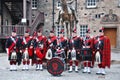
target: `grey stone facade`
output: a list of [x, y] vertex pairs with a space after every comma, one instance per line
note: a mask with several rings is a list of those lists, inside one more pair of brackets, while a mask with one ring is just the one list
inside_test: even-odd
[[[107, 28], [115, 28], [117, 29], [116, 36], [117, 34], [116, 41], [116, 47], [119, 48], [120, 48], [120, 27], [119, 29], [120, 25], [120, 11], [119, 2], [120, 4], [119, 0], [97, 0], [97, 4], [95, 8], [86, 8], [86, 0], [77, 0], [77, 12], [76, 14], [78, 15], [76, 15], [79, 22], [78, 21], [77, 30], [78, 35], [80, 35], [80, 25], [87, 25], [89, 29], [90, 27], [91, 31], [91, 35], [94, 36], [97, 34], [98, 34], [99, 27], [100, 28], [102, 27]], [[38, 8], [39, 10], [44, 12], [45, 14], [45, 20], [44, 31], [47, 30], [51, 30], [52, 28], [52, 18], [53, 20], [52, 11], [52, 1], [54, 0], [39, 0]], [[106, 22], [102, 19], [106, 16], [104, 15], [110, 15], [110, 10], [112, 10], [112, 14], [115, 14], [116, 15], [118, 20], [116, 21], [110, 21]], [[58, 1], [61, 1], [59, 0], [55, 0], [55, 10], [54, 8], [55, 12], [55, 22], [57, 21], [58, 15], [59, 10], [57, 9]], [[74, 1], [72, 0], [66, 0], [69, 1]], [[57, 24], [54, 25], [57, 26]], [[97, 32], [94, 32], [95, 31]]]

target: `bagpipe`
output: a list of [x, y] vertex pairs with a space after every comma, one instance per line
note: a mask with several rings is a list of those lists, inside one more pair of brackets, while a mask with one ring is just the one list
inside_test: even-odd
[[28, 60], [29, 58], [28, 48], [27, 47], [23, 53], [23, 58], [24, 60]]
[[23, 47], [23, 59], [27, 60], [28, 59], [33, 56], [34, 48], [34, 40], [30, 39], [32, 40], [28, 41], [28, 43], [24, 44]]
[[11, 53], [10, 59], [13, 60], [17, 60], [17, 56], [16, 49], [15, 46]]
[[72, 60], [76, 60], [76, 56], [77, 54], [75, 49], [74, 47], [71, 51], [71, 58]]

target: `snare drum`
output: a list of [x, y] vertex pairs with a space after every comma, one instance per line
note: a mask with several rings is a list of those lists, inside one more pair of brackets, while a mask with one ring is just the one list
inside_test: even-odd
[[47, 62], [47, 71], [54, 76], [56, 76], [61, 75], [64, 70], [64, 65], [63, 61], [56, 57], [51, 59]]

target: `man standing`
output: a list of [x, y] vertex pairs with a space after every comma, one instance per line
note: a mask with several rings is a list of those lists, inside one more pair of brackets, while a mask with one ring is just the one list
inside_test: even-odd
[[42, 63], [43, 60], [45, 56], [47, 48], [46, 50], [46, 40], [47, 40], [45, 36], [42, 35], [42, 31], [40, 29], [37, 33], [36, 41], [35, 45], [35, 49], [34, 53], [36, 54], [36, 70], [41, 70], [42, 71], [43, 70]]
[[101, 28], [99, 31], [99, 35], [98, 36], [94, 38], [94, 44], [95, 52], [96, 56], [95, 56], [98, 63], [99, 70], [98, 71], [96, 74], [100, 75], [99, 74], [105, 75], [106, 74], [105, 69], [106, 67], [110, 68], [111, 53], [110, 41], [108, 37], [104, 36], [104, 28]]
[[66, 62], [67, 50], [67, 39], [68, 38], [64, 37], [63, 33], [64, 35], [64, 31], [65, 30], [61, 29], [60, 33], [57, 39], [57, 43], [58, 49], [59, 47], [62, 53], [63, 62], [65, 63]]
[[93, 40], [90, 36], [90, 30], [89, 28], [86, 32], [86, 35], [84, 39], [84, 45], [82, 51], [81, 49], [81, 53], [83, 57], [82, 57], [84, 68], [83, 73], [89, 73], [90, 75], [91, 71], [90, 68], [92, 65], [92, 54], [93, 50], [92, 52], [93, 48]]
[[69, 47], [68, 56], [70, 68], [69, 67], [69, 72], [72, 72], [73, 66], [72, 68], [73, 64], [74, 61], [75, 64], [75, 72], [78, 72], [78, 63], [80, 59], [80, 55], [79, 57], [80, 53], [80, 51], [83, 45], [83, 40], [79, 37], [78, 37], [75, 29], [72, 34], [72, 39], [69, 40]]
[[17, 54], [18, 55], [20, 51], [20, 38], [17, 37], [16, 30], [13, 30], [11, 36], [7, 39], [6, 44], [6, 50], [8, 55], [8, 59], [10, 62], [10, 71], [17, 71], [16, 65], [17, 61], [17, 56], [18, 58]]
[[22, 59], [23, 63], [23, 70], [22, 68], [23, 72], [25, 70], [29, 70], [30, 58], [32, 57], [34, 50], [33, 46], [34, 48], [34, 42], [33, 44], [32, 38], [29, 33], [29, 30], [26, 30], [24, 36], [22, 40], [23, 50], [23, 61]]
[[54, 56], [55, 58], [55, 54], [57, 45], [57, 38], [54, 33], [54, 31], [50, 31], [50, 36], [49, 36], [47, 41], [48, 43], [48, 48], [49, 48], [46, 54], [45, 58], [49, 60], [53, 58]]

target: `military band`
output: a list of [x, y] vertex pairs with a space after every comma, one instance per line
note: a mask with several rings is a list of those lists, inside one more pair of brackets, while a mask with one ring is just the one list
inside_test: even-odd
[[[55, 36], [54, 31], [50, 30], [50, 35], [47, 37], [42, 34], [42, 30], [38, 30], [36, 35], [32, 36], [31, 37], [28, 30], [27, 30], [22, 38], [21, 37], [17, 37], [16, 31], [14, 29], [12, 32], [11, 36], [7, 39], [6, 44], [6, 50], [8, 55], [8, 59], [10, 64], [10, 71], [17, 71], [16, 64], [20, 65], [22, 61], [23, 69], [21, 70], [26, 71], [24, 70], [29, 70], [30, 62], [34, 62], [36, 65], [36, 71], [41, 70], [43, 70], [43, 62], [44, 62], [48, 63], [50, 60], [54, 58], [56, 61], [57, 59], [55, 58], [57, 58], [62, 61], [62, 63], [66, 64], [66, 65], [68, 64], [67, 68], [68, 72], [72, 72], [74, 68], [75, 72], [79, 72], [79, 65], [83, 65], [83, 73], [91, 73], [91, 67], [94, 67], [94, 62], [97, 63], [99, 68], [97, 73], [96, 74], [104, 75], [106, 74], [105, 69], [106, 67], [110, 68], [110, 39], [109, 41], [108, 37], [104, 36], [104, 30], [102, 27], [99, 31], [99, 35], [95, 37], [91, 38], [90, 33], [90, 29], [87, 30], [84, 38], [82, 38], [79, 36], [77, 36], [76, 30], [73, 30], [72, 34], [73, 35], [69, 38], [64, 37], [64, 30], [61, 29], [60, 33], [58, 37]], [[52, 69], [56, 69], [58, 67], [51, 66], [55, 68]], [[52, 64], [55, 65], [56, 65], [56, 63]], [[76, 67], [73, 67], [74, 66]]]

